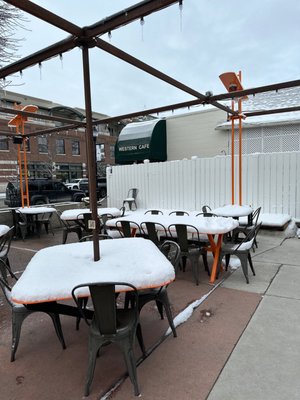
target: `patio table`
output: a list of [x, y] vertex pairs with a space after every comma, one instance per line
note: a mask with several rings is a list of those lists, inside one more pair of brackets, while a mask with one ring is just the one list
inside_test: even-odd
[[[118, 281], [128, 282], [140, 289], [159, 287], [169, 283], [175, 279], [174, 268], [169, 261], [151, 241], [140, 238], [126, 238], [122, 240], [111, 240], [101, 241], [100, 261], [93, 261], [93, 242], [75, 243], [53, 246], [38, 251], [33, 257], [27, 266], [24, 272], [13, 288], [11, 294], [13, 301], [31, 306], [40, 303], [53, 303], [60, 300], [72, 299], [71, 292], [76, 285], [87, 283]], [[80, 291], [80, 296], [89, 296], [88, 288]], [[122, 287], [118, 287], [118, 291], [122, 291]]]
[[[87, 208], [82, 208], [84, 209], [71, 209], [63, 211], [61, 215], [61, 219], [71, 221], [75, 221], [79, 218], [77, 217], [83, 218], [82, 214], [91, 213], [91, 210]], [[109, 208], [99, 208], [97, 209], [98, 215], [100, 217], [105, 214], [110, 214], [114, 216], [115, 217], [117, 217], [121, 215], [121, 213], [120, 209], [112, 207], [111, 208], [107, 207]]]
[[131, 221], [139, 225], [143, 222], [150, 222], [162, 224], [167, 230], [170, 225], [179, 224], [191, 225], [197, 228], [200, 234], [204, 234], [207, 235], [210, 245], [211, 246], [207, 249], [212, 252], [214, 256], [214, 260], [210, 278], [210, 284], [215, 282], [217, 271], [217, 265], [224, 234], [230, 232], [238, 226], [238, 222], [232, 218], [215, 217], [191, 216], [162, 215], [157, 215], [136, 213], [132, 213], [131, 215], [119, 218], [112, 219], [107, 221], [106, 226], [109, 228], [116, 228], [117, 221]]
[[[38, 219], [38, 216], [42, 214], [51, 214], [57, 211], [54, 207], [42, 206], [40, 207], [27, 207], [15, 209], [12, 210], [13, 219], [13, 223], [15, 227], [15, 235], [17, 232], [18, 218], [16, 214], [20, 213], [26, 215], [26, 218], [27, 216], [29, 222], [32, 222], [32, 224], [36, 224]], [[29, 233], [29, 229], [28, 232], [26, 233]]]
[[248, 225], [251, 225], [253, 209], [250, 206], [233, 204], [234, 205], [225, 205], [221, 207], [216, 208], [211, 212], [219, 216], [227, 217], [231, 217], [237, 219], [239, 219], [239, 217], [248, 217]]

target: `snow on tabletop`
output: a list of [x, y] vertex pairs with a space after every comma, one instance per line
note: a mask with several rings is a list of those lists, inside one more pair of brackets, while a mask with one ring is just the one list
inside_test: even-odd
[[[49, 301], [57, 299], [66, 299], [71, 298], [71, 291], [77, 284], [96, 282], [115, 281], [131, 283], [138, 288], [158, 287], [175, 279], [174, 268], [168, 260], [151, 241], [140, 238], [125, 238], [118, 240], [108, 240], [100, 242], [100, 260], [96, 262], [93, 259], [93, 242], [73, 243], [49, 247], [38, 251], [30, 261], [21, 277], [13, 288], [12, 293], [13, 300], [18, 303]], [[88, 290], [85, 289], [77, 294], [88, 295]]]
[[45, 213], [54, 212], [56, 211], [56, 209], [52, 207], [23, 207], [25, 208], [20, 208], [16, 211], [20, 211], [23, 214], [35, 214], [39, 213], [41, 214]]
[[233, 205], [227, 205], [217, 208], [212, 211], [213, 213], [221, 216], [234, 217], [246, 216], [251, 214], [253, 210], [250, 206], [242, 205], [242, 206], [235, 204]]
[[143, 222], [152, 222], [161, 224], [167, 229], [172, 224], [180, 224], [191, 225], [198, 229], [199, 233], [214, 234], [219, 234], [226, 233], [232, 230], [238, 226], [238, 221], [231, 218], [215, 217], [209, 217], [198, 216], [200, 217], [190, 216], [162, 215], [142, 214], [137, 213], [124, 217], [112, 219], [107, 221], [106, 225], [109, 227], [116, 227], [117, 221], [129, 221], [137, 223], [139, 225]]
[[9, 230], [10, 228], [6, 225], [0, 225], [0, 236], [2, 236], [6, 234]]
[[[74, 209], [66, 210], [62, 212], [61, 217], [64, 220], [73, 220], [77, 219], [78, 215], [88, 213], [92, 212], [91, 211], [91, 210], [87, 208], [82, 208], [84, 209]], [[121, 215], [121, 211], [117, 208], [98, 208], [98, 215], [110, 214], [117, 217]]]

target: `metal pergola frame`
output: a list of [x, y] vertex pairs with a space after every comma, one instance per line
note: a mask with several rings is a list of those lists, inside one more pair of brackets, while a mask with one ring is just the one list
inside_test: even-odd
[[[100, 227], [97, 215], [96, 180], [96, 164], [93, 141], [93, 125], [118, 121], [129, 118], [189, 107], [200, 104], [210, 104], [226, 112], [232, 116], [238, 116], [238, 112], [218, 102], [222, 100], [239, 98], [245, 95], [259, 93], [293, 87], [300, 86], [300, 80], [280, 83], [255, 88], [216, 95], [205, 95], [189, 87], [105, 41], [98, 37], [162, 9], [181, 2], [181, 0], [145, 0], [103, 19], [92, 25], [82, 28], [40, 6], [28, 0], [3, 0], [6, 2], [60, 29], [69, 34], [65, 39], [6, 66], [0, 69], [0, 79], [4, 79], [10, 75], [64, 53], [78, 46], [82, 51], [86, 121], [82, 122], [63, 118], [13, 110], [0, 106], [0, 112], [15, 114], [21, 114], [22, 116], [60, 122], [65, 125], [57, 128], [53, 128], [26, 134], [27, 137], [49, 134], [55, 132], [82, 127], [86, 127], [87, 157], [89, 184], [90, 202], [92, 218], [96, 223], [96, 228], [93, 232], [94, 260], [99, 260], [100, 254], [98, 235]], [[134, 66], [159, 79], [195, 97], [196, 99], [188, 101], [117, 116], [96, 120], [92, 119], [89, 58], [89, 48], [98, 48]], [[247, 117], [251, 116], [300, 110], [300, 106], [294, 107], [269, 110], [242, 114]], [[13, 132], [0, 132], [1, 135], [14, 136]]]

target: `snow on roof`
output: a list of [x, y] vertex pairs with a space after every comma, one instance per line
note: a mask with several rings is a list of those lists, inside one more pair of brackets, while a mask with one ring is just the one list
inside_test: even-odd
[[[259, 93], [255, 95], [250, 95], [247, 100], [243, 101], [243, 112], [250, 112], [268, 110], [291, 107], [298, 106], [300, 105], [300, 90], [299, 86], [294, 88], [282, 89], [281, 90], [262, 93]], [[270, 114], [246, 118], [242, 123], [249, 126], [253, 125], [281, 123], [294, 122], [300, 121], [300, 110], [295, 112], [290, 112], [275, 114]], [[231, 126], [231, 122], [224, 122], [217, 125], [217, 129], [220, 129]]]

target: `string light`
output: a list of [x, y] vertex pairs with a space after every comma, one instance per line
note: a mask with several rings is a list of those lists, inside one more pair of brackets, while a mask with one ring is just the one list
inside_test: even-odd
[[61, 52], [59, 55], [59, 56], [61, 64], [61, 68], [63, 69], [63, 56]]
[[108, 33], [109, 42], [111, 42], [112, 36], [112, 34], [110, 30]]
[[21, 70], [19, 71], [20, 75], [21, 80], [23, 77], [23, 71]]

